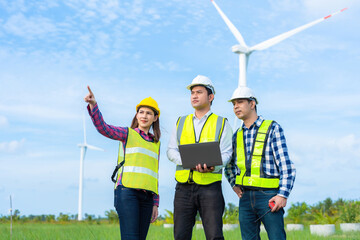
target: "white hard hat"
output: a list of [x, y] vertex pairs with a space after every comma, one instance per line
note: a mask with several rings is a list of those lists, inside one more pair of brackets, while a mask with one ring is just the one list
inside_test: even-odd
[[230, 102], [236, 99], [247, 99], [254, 100], [258, 105], [258, 102], [255, 96], [255, 95], [251, 89], [247, 87], [238, 87], [233, 93], [233, 94], [230, 100], [228, 101]]
[[214, 87], [211, 81], [208, 77], [202, 75], [198, 75], [193, 79], [191, 84], [187, 86], [187, 89], [190, 90], [192, 86], [201, 85], [211, 90], [214, 95], [215, 93]]

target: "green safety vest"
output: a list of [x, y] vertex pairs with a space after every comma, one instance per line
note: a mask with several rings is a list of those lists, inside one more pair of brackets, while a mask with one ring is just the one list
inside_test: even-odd
[[[158, 194], [158, 161], [160, 145], [160, 142], [150, 142], [143, 139], [139, 133], [132, 129], [128, 127], [128, 136], [125, 148], [125, 155], [123, 152], [122, 142], [120, 142], [118, 158], [118, 163], [124, 160], [124, 164], [120, 170], [118, 171], [122, 171], [122, 185], [129, 188], [142, 189], [151, 191]], [[118, 173], [117, 182], [120, 176]]]
[[246, 146], [244, 142], [243, 132], [242, 128], [237, 131], [236, 143], [237, 147], [236, 150], [236, 157], [237, 165], [240, 170], [240, 175], [236, 175], [236, 184], [247, 187], [260, 188], [279, 188], [279, 178], [272, 178], [266, 177], [266, 175], [263, 171], [263, 162], [265, 158], [264, 152], [265, 152], [266, 143], [268, 139], [270, 130], [273, 122], [272, 120], [264, 120], [255, 135], [255, 139], [250, 157], [248, 164], [246, 164]]
[[[181, 165], [177, 165], [176, 170], [175, 177], [178, 182], [183, 183], [190, 182], [194, 182], [201, 185], [207, 185], [222, 180], [222, 168], [219, 172], [203, 173], [187, 169], [184, 169]], [[216, 115], [212, 113], [208, 117], [202, 129], [200, 134], [199, 143], [205, 142], [209, 142], [220, 141], [221, 137], [223, 131], [226, 118], [221, 117]], [[178, 145], [188, 144], [192, 144], [197, 143], [196, 140], [195, 131], [193, 121], [193, 114], [191, 114], [186, 116], [180, 117], [177, 122], [177, 137]]]

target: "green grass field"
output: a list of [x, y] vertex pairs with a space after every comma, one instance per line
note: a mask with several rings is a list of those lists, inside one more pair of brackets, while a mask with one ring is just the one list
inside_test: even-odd
[[[101, 225], [84, 223], [70, 224], [41, 224], [43, 223], [36, 224], [31, 223], [27, 224], [17, 224], [13, 225], [13, 231], [12, 240], [19, 240], [63, 240], [67, 239], [72, 240], [98, 240], [102, 239], [107, 240], [116, 239], [120, 239], [119, 230], [118, 225], [112, 224], [99, 224]], [[309, 228], [305, 228], [305, 230], [300, 232], [288, 232], [287, 235], [288, 239], [304, 240], [311, 239], [333, 239], [360, 240], [360, 233], [343, 233], [338, 230], [335, 235], [324, 237], [315, 236], [310, 234]], [[149, 232], [147, 240], [162, 240], [173, 239], [172, 234], [172, 229], [165, 229], [161, 226], [151, 226]], [[10, 228], [9, 224], [0, 224], [0, 240], [10, 239]], [[241, 239], [239, 228], [235, 230], [224, 232], [225, 239]], [[203, 230], [194, 230], [193, 237], [194, 240], [205, 240], [205, 236]], [[261, 234], [261, 239], [268, 239], [265, 232]]]

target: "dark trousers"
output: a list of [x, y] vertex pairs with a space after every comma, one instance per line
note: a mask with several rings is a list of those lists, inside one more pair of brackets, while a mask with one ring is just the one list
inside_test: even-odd
[[121, 238], [123, 240], [145, 240], [146, 238], [150, 223], [152, 213], [153, 205], [153, 197], [151, 193], [147, 191], [146, 192], [139, 190], [124, 187], [120, 184], [115, 190], [114, 200], [114, 204], [119, 218]]
[[195, 223], [195, 219], [198, 210], [202, 221], [202, 222], [207, 240], [224, 239], [223, 235], [222, 226], [223, 226], [222, 219], [225, 204], [222, 192], [221, 182], [216, 182], [208, 185], [188, 184], [183, 184], [177, 183], [176, 187], [174, 203], [174, 236], [175, 240], [191, 240], [193, 227]]

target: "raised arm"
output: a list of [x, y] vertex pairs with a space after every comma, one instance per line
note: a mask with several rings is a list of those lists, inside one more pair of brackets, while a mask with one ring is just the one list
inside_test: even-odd
[[91, 118], [95, 127], [96, 127], [97, 131], [106, 137], [116, 140], [122, 141], [124, 144], [126, 140], [128, 133], [128, 128], [126, 127], [119, 127], [110, 125], [105, 122], [100, 111], [97, 103], [95, 99], [94, 95], [89, 86], [87, 86], [89, 93], [85, 96], [84, 101], [88, 103], [88, 111]]
[[94, 95], [89, 86], [87, 86], [89, 93], [85, 96], [84, 101], [88, 103], [91, 111], [92, 111], [96, 104], [95, 96]]

